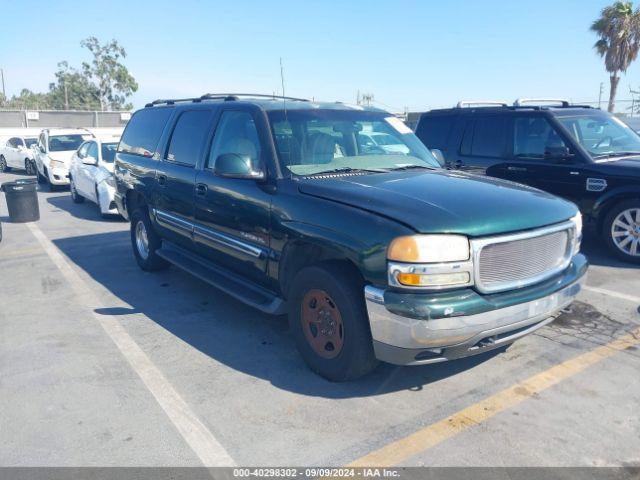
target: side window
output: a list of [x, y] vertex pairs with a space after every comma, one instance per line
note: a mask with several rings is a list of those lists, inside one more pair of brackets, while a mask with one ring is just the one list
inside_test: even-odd
[[238, 111], [227, 111], [222, 113], [214, 138], [213, 143], [207, 164], [207, 168], [213, 168], [215, 163], [215, 159], [221, 155], [227, 153], [234, 153], [249, 156], [254, 167], [258, 166], [261, 156], [261, 149], [256, 126], [250, 113]]
[[8, 146], [12, 148], [17, 148], [18, 146], [17, 142], [15, 137], [8, 139], [7, 146]]
[[91, 157], [97, 160], [98, 158], [98, 150], [96, 142], [88, 142], [88, 147], [86, 153], [86, 157]]
[[454, 116], [434, 115], [424, 115], [417, 128], [416, 134], [429, 149], [438, 149], [442, 151], [446, 150], [448, 140], [455, 118]]
[[546, 118], [537, 116], [530, 117], [517, 117], [514, 121], [514, 141], [513, 148], [514, 156], [518, 157], [537, 158], [545, 158], [545, 153], [549, 147], [562, 147], [566, 145]]
[[169, 117], [173, 110], [169, 108], [148, 107], [135, 113], [129, 122], [123, 134], [119, 147], [120, 152], [150, 157], [154, 155], [160, 138]]
[[202, 153], [202, 148], [210, 128], [210, 122], [212, 114], [211, 110], [194, 110], [183, 112], [179, 117], [174, 128], [169, 144], [166, 155], [168, 161], [179, 163], [191, 166], [195, 166]]
[[491, 116], [489, 117], [480, 117], [476, 119], [471, 144], [471, 155], [482, 157], [503, 157], [505, 153], [507, 130], [506, 116]]
[[80, 159], [85, 158], [87, 154], [87, 151], [89, 144], [87, 141], [86, 143], [82, 144], [78, 151], [78, 154], [77, 154]]
[[23, 147], [24, 145], [24, 140], [23, 142], [22, 138], [17, 137], [14, 139], [15, 141], [16, 148]]

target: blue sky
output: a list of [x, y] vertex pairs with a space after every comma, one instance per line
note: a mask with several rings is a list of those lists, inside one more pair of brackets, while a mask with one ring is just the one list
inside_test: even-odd
[[[0, 0], [3, 22], [0, 31], [0, 67], [4, 69], [8, 95], [21, 89], [46, 90], [61, 59], [79, 66], [89, 53], [79, 47], [80, 39], [93, 35], [104, 41], [115, 37], [129, 52], [125, 62], [141, 87], [132, 99], [136, 108], [157, 97], [190, 96], [219, 91], [281, 92], [279, 58], [283, 57], [287, 95], [354, 102], [358, 90], [373, 93], [378, 104], [396, 111], [406, 106], [413, 110], [452, 105], [460, 98], [503, 99], [510, 101], [521, 96], [565, 97], [577, 101], [596, 101], [600, 82], [605, 82], [605, 99], [608, 91], [608, 77], [601, 60], [592, 49], [595, 38], [588, 28], [608, 1], [595, 0], [477, 1], [468, 0], [430, 1], [358, 1], [274, 0], [266, 1], [135, 1], [63, 1]], [[640, 88], [640, 63], [633, 65], [621, 81], [619, 98], [629, 98], [628, 87]]]

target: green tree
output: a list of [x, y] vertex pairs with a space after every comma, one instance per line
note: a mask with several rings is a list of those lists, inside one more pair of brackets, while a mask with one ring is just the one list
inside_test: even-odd
[[633, 9], [633, 3], [619, 1], [602, 9], [600, 18], [594, 21], [591, 28], [600, 38], [593, 46], [600, 56], [604, 58], [606, 71], [610, 73], [610, 87], [608, 111], [613, 113], [615, 106], [615, 99], [621, 72], [625, 74], [629, 66], [637, 57], [640, 47], [640, 12]]
[[126, 57], [125, 49], [114, 40], [103, 45], [94, 37], [89, 37], [81, 42], [82, 46], [88, 49], [94, 55], [91, 63], [83, 62], [82, 67], [84, 75], [93, 85], [97, 91], [100, 104], [102, 110], [120, 109], [132, 106], [125, 104], [127, 98], [137, 91], [138, 85], [128, 70], [120, 61]]
[[28, 109], [48, 109], [52, 108], [49, 95], [46, 93], [37, 93], [27, 89], [22, 89], [19, 95], [13, 95], [10, 99], [6, 101], [4, 105], [6, 108], [23, 110]]
[[67, 62], [63, 61], [58, 64], [58, 70], [55, 74], [56, 82], [49, 84], [49, 95], [52, 108], [57, 109], [82, 109], [93, 110], [100, 109], [99, 93], [97, 89], [83, 73], [69, 66]]

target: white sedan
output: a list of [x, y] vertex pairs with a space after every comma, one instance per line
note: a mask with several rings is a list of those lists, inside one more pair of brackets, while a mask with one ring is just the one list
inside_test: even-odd
[[0, 145], [0, 172], [11, 169], [22, 169], [26, 170], [27, 174], [31, 175], [35, 174], [34, 153], [31, 147], [37, 144], [37, 137], [30, 137], [16, 136], [10, 138], [2, 145]]
[[115, 136], [107, 139], [91, 139], [84, 142], [72, 156], [69, 173], [70, 179], [70, 189], [72, 200], [76, 203], [82, 203], [87, 199], [97, 204], [102, 217], [107, 217], [111, 215], [119, 215], [114, 200], [115, 188], [114, 173], [114, 160], [119, 138]]

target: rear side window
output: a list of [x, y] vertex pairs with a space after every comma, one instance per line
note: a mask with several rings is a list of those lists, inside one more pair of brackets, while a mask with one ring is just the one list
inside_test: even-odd
[[420, 139], [428, 148], [433, 149], [446, 150], [448, 140], [455, 118], [454, 116], [435, 116], [430, 115], [426, 116], [423, 116], [417, 128], [416, 134]]
[[481, 157], [504, 157], [507, 137], [507, 124], [506, 117], [500, 116], [491, 116], [489, 117], [479, 117], [467, 125], [464, 135], [461, 151], [464, 154]]
[[119, 147], [119, 151], [121, 152], [150, 157], [154, 154], [159, 140], [168, 119], [173, 109], [165, 108], [156, 108], [152, 107], [136, 112], [132, 117], [123, 134]]
[[195, 166], [202, 153], [202, 147], [210, 128], [210, 121], [212, 113], [210, 110], [196, 110], [184, 112], [180, 115], [173, 131], [167, 152], [166, 159], [173, 162], [191, 166]]

